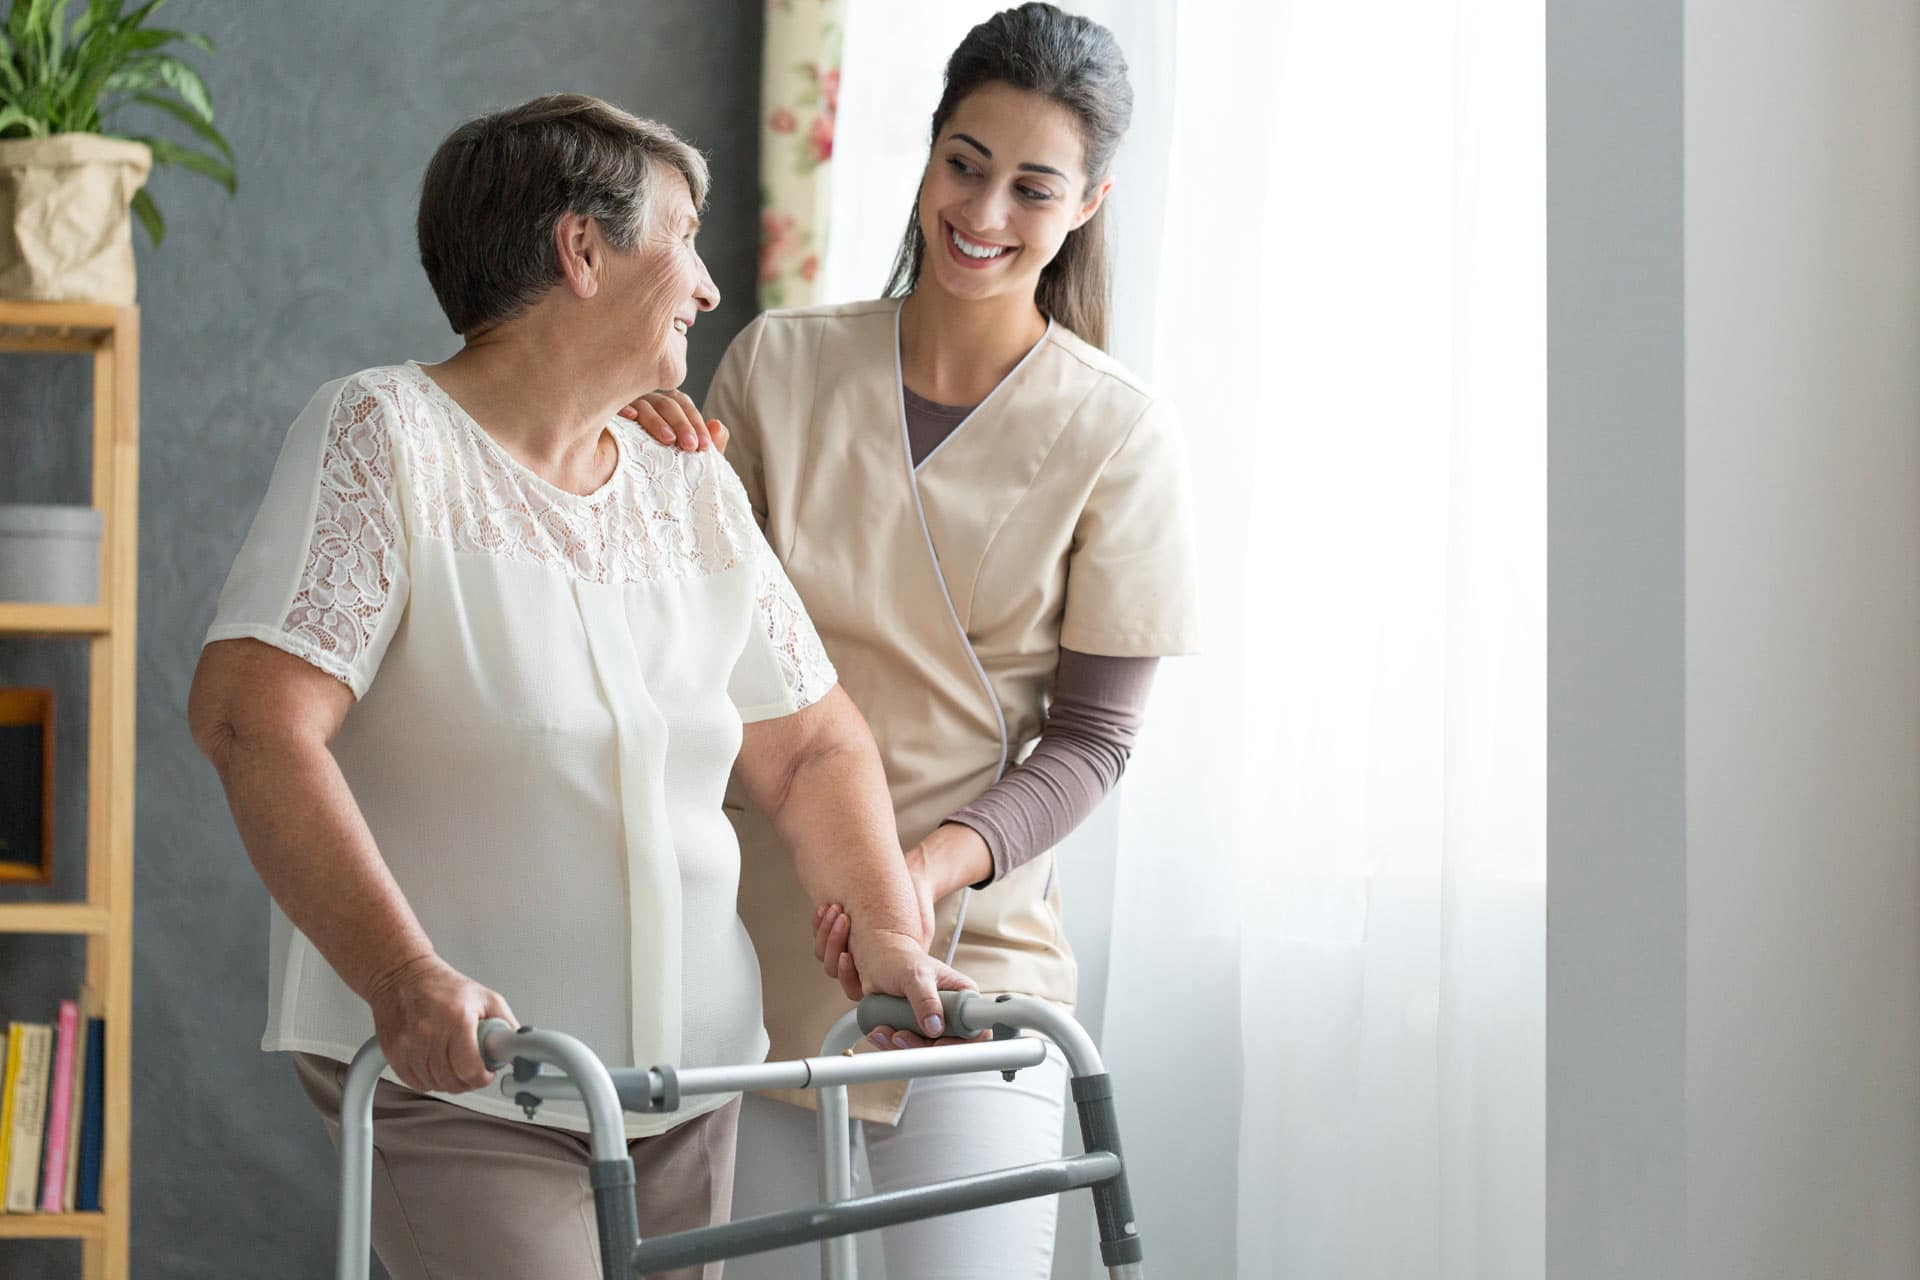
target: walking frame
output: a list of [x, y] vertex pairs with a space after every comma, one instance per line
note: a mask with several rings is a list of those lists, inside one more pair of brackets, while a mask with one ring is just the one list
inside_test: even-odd
[[[590, 1129], [590, 1173], [604, 1280], [635, 1280], [679, 1268], [818, 1241], [823, 1280], [856, 1280], [855, 1233], [1025, 1199], [1086, 1189], [1093, 1195], [1102, 1254], [1111, 1280], [1144, 1280], [1110, 1077], [1092, 1040], [1072, 1016], [1029, 997], [942, 992], [943, 1016], [950, 1035], [967, 1038], [991, 1032], [992, 1041], [857, 1055], [846, 1052], [876, 1026], [913, 1027], [918, 1021], [904, 999], [872, 995], [834, 1024], [816, 1058], [678, 1070], [670, 1065], [609, 1070], [584, 1044], [568, 1035], [488, 1020], [478, 1028], [479, 1048], [490, 1069], [504, 1071], [497, 1087], [532, 1116], [546, 1100], [583, 1100]], [[1058, 1045], [1068, 1064], [1086, 1153], [857, 1198], [853, 1194], [848, 1085], [998, 1070], [1007, 1078], [1044, 1060], [1047, 1045], [1033, 1031]], [[639, 1236], [633, 1165], [627, 1149], [622, 1113], [669, 1114], [693, 1097], [795, 1087], [818, 1089], [822, 1203], [642, 1240]], [[369, 1264], [375, 1085], [387, 1062], [375, 1038], [357, 1053], [346, 1077], [341, 1106], [341, 1182], [336, 1280], [367, 1280]]]

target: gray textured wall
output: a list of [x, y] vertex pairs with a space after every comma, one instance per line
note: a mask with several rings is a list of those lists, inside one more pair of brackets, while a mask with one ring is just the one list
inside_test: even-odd
[[[536, 7], [504, 0], [334, 0], [324, 5], [176, 0], [167, 25], [207, 31], [221, 47], [206, 65], [220, 120], [239, 154], [241, 193], [233, 202], [199, 178], [167, 172], [151, 184], [172, 228], [160, 251], [140, 250], [144, 328], [133, 1165], [135, 1277], [330, 1275], [331, 1151], [285, 1065], [256, 1051], [264, 1014], [266, 899], [235, 837], [215, 778], [194, 752], [183, 719], [189, 678], [217, 591], [260, 496], [286, 426], [320, 382], [374, 363], [444, 357], [454, 346], [415, 259], [411, 226], [419, 175], [436, 142], [459, 120], [551, 90], [589, 91], [676, 125], [711, 156], [716, 186], [702, 246], [727, 301], [696, 333], [689, 386], [702, 390], [727, 340], [751, 315], [756, 224], [755, 135], [761, 5], [755, 0], [547, 0]], [[0, 358], [0, 500], [86, 501], [88, 384], [81, 359]], [[0, 643], [0, 684], [54, 684], [62, 697], [61, 896], [78, 893], [85, 669], [78, 643]], [[78, 949], [69, 940], [0, 938], [0, 1017], [43, 1018], [78, 979]], [[17, 1279], [76, 1275], [73, 1244], [0, 1242], [0, 1274]]]

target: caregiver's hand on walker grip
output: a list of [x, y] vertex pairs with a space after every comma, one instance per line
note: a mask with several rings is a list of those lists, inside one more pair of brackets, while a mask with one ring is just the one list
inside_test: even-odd
[[634, 421], [661, 443], [693, 452], [711, 447], [724, 454], [731, 433], [720, 421], [705, 419], [691, 398], [677, 389], [662, 389], [649, 393], [620, 411], [620, 415]]
[[482, 1060], [475, 1029], [488, 1017], [518, 1025], [504, 997], [469, 978], [431, 953], [407, 960], [374, 980], [368, 998], [381, 1048], [403, 1085], [420, 1092], [462, 1093], [487, 1086], [495, 1077]]

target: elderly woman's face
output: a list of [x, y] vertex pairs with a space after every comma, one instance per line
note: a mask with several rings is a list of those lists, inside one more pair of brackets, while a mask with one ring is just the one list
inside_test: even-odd
[[688, 333], [700, 313], [717, 307], [720, 295], [694, 245], [700, 222], [684, 177], [672, 171], [663, 177], [654, 199], [648, 225], [630, 253], [612, 255], [610, 280], [613, 296], [620, 299], [621, 325], [638, 356], [657, 365], [652, 387], [673, 388], [686, 378]]

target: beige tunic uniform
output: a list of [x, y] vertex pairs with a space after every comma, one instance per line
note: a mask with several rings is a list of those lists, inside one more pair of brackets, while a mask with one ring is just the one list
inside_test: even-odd
[[[1195, 648], [1194, 574], [1182, 455], [1169, 408], [1110, 358], [1056, 323], [1003, 382], [917, 469], [912, 465], [901, 397], [897, 299], [764, 314], [735, 339], [716, 374], [706, 411], [734, 432], [729, 451], [768, 539], [804, 600], [844, 686], [871, 724], [883, 758], [902, 845], [911, 848], [1025, 755], [1039, 735], [1060, 646], [1100, 655], [1160, 657]], [[810, 1056], [848, 1002], [811, 960], [811, 905], [768, 821], [745, 805], [736, 786], [728, 798], [743, 854], [740, 911], [761, 957], [766, 1020], [775, 1058]], [[953, 894], [939, 904], [933, 954], [947, 956], [985, 991], [1027, 993], [1071, 1006], [1077, 969], [1061, 928], [1059, 880], [1051, 851], [983, 890]], [[860, 1118], [895, 1122], [906, 1092], [898, 1085], [855, 1089], [852, 1109]], [[810, 1092], [773, 1095], [811, 1106]]]

